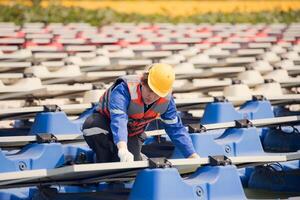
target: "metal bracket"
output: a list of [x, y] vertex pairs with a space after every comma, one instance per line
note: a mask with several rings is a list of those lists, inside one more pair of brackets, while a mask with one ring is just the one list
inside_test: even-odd
[[214, 102], [228, 102], [228, 101], [225, 96], [221, 96], [217, 97], [214, 97]]
[[271, 83], [276, 82], [272, 79], [266, 79], [265, 78], [264, 83]]
[[279, 70], [283, 68], [279, 66], [278, 66], [273, 66], [274, 71], [275, 70]]
[[253, 127], [253, 125], [251, 121], [247, 119], [242, 119], [240, 120], [235, 120], [235, 127], [238, 128], [246, 128]]
[[102, 83], [96, 83], [98, 84], [93, 84], [92, 87], [93, 90], [104, 89], [105, 87], [106, 86]]
[[189, 124], [187, 125], [188, 127], [188, 132], [191, 133], [197, 133], [206, 132], [207, 130], [205, 126], [201, 124]]
[[58, 141], [56, 137], [57, 136], [52, 135], [54, 134], [50, 134], [44, 133], [46, 134], [37, 134], [36, 137], [37, 143], [54, 143]]
[[63, 110], [57, 105], [44, 105], [43, 108], [44, 108], [43, 112], [59, 112]]
[[152, 168], [171, 168], [172, 166], [172, 164], [164, 157], [160, 157], [156, 158], [150, 158], [148, 159], [149, 163], [149, 167]]
[[208, 159], [209, 157], [209, 162], [211, 166], [223, 166], [230, 165], [232, 164], [231, 160], [227, 157], [223, 155], [219, 155], [215, 156], [209, 156]]
[[32, 73], [24, 73], [23, 76], [23, 78], [32, 78], [36, 76]]
[[248, 66], [245, 67], [246, 72], [247, 71], [254, 70], [253, 66], [248, 65]]
[[232, 84], [235, 85], [243, 83], [242, 82], [242, 81], [238, 79], [234, 79], [233, 81], [232, 79]]
[[265, 101], [268, 99], [262, 95], [253, 95], [252, 100], [255, 101]]

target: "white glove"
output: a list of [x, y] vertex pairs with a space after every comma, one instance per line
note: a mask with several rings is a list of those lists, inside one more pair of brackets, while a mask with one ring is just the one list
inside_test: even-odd
[[194, 153], [187, 158], [191, 159], [200, 159], [200, 156], [196, 153]]
[[134, 157], [132, 153], [129, 152], [127, 148], [120, 148], [118, 151], [118, 157], [120, 158], [120, 162], [132, 162], [134, 161]]

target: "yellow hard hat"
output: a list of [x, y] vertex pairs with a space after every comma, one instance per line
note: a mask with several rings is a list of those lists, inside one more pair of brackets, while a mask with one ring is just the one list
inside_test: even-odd
[[170, 91], [171, 91], [175, 78], [175, 73], [172, 66], [171, 66], [167, 64], [159, 63], [155, 63], [150, 66], [148, 72], [149, 72], [148, 79], [148, 84], [151, 90], [157, 94], [158, 96], [163, 97], [167, 96]]

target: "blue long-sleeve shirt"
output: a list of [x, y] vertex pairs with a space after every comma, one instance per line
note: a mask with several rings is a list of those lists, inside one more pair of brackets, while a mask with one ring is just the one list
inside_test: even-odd
[[[112, 90], [110, 98], [109, 106], [111, 122], [110, 126], [112, 131], [114, 142], [116, 145], [119, 141], [123, 141], [127, 142], [128, 134], [127, 126], [128, 120], [127, 110], [129, 106], [131, 98], [128, 88], [125, 82], [121, 82]], [[161, 115], [161, 119], [164, 123], [164, 127], [166, 132], [172, 141], [174, 145], [178, 148], [185, 157], [188, 157], [195, 152], [191, 139], [186, 129], [183, 125], [180, 116], [178, 116], [176, 106], [173, 97], [171, 97], [170, 102], [166, 111], [166, 112]]]

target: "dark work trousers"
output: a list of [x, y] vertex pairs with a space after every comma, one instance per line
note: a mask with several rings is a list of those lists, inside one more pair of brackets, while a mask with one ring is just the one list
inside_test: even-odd
[[[112, 134], [110, 126], [110, 121], [105, 117], [99, 113], [94, 113], [86, 119], [83, 125], [83, 130], [84, 138], [91, 149], [95, 152], [96, 156], [97, 162], [116, 162], [120, 161], [118, 155], [118, 151], [117, 147], [114, 143]], [[141, 150], [144, 139], [146, 138], [145, 133], [136, 136], [128, 137], [127, 147], [129, 151], [133, 154], [135, 161], [142, 160], [141, 155]]]

